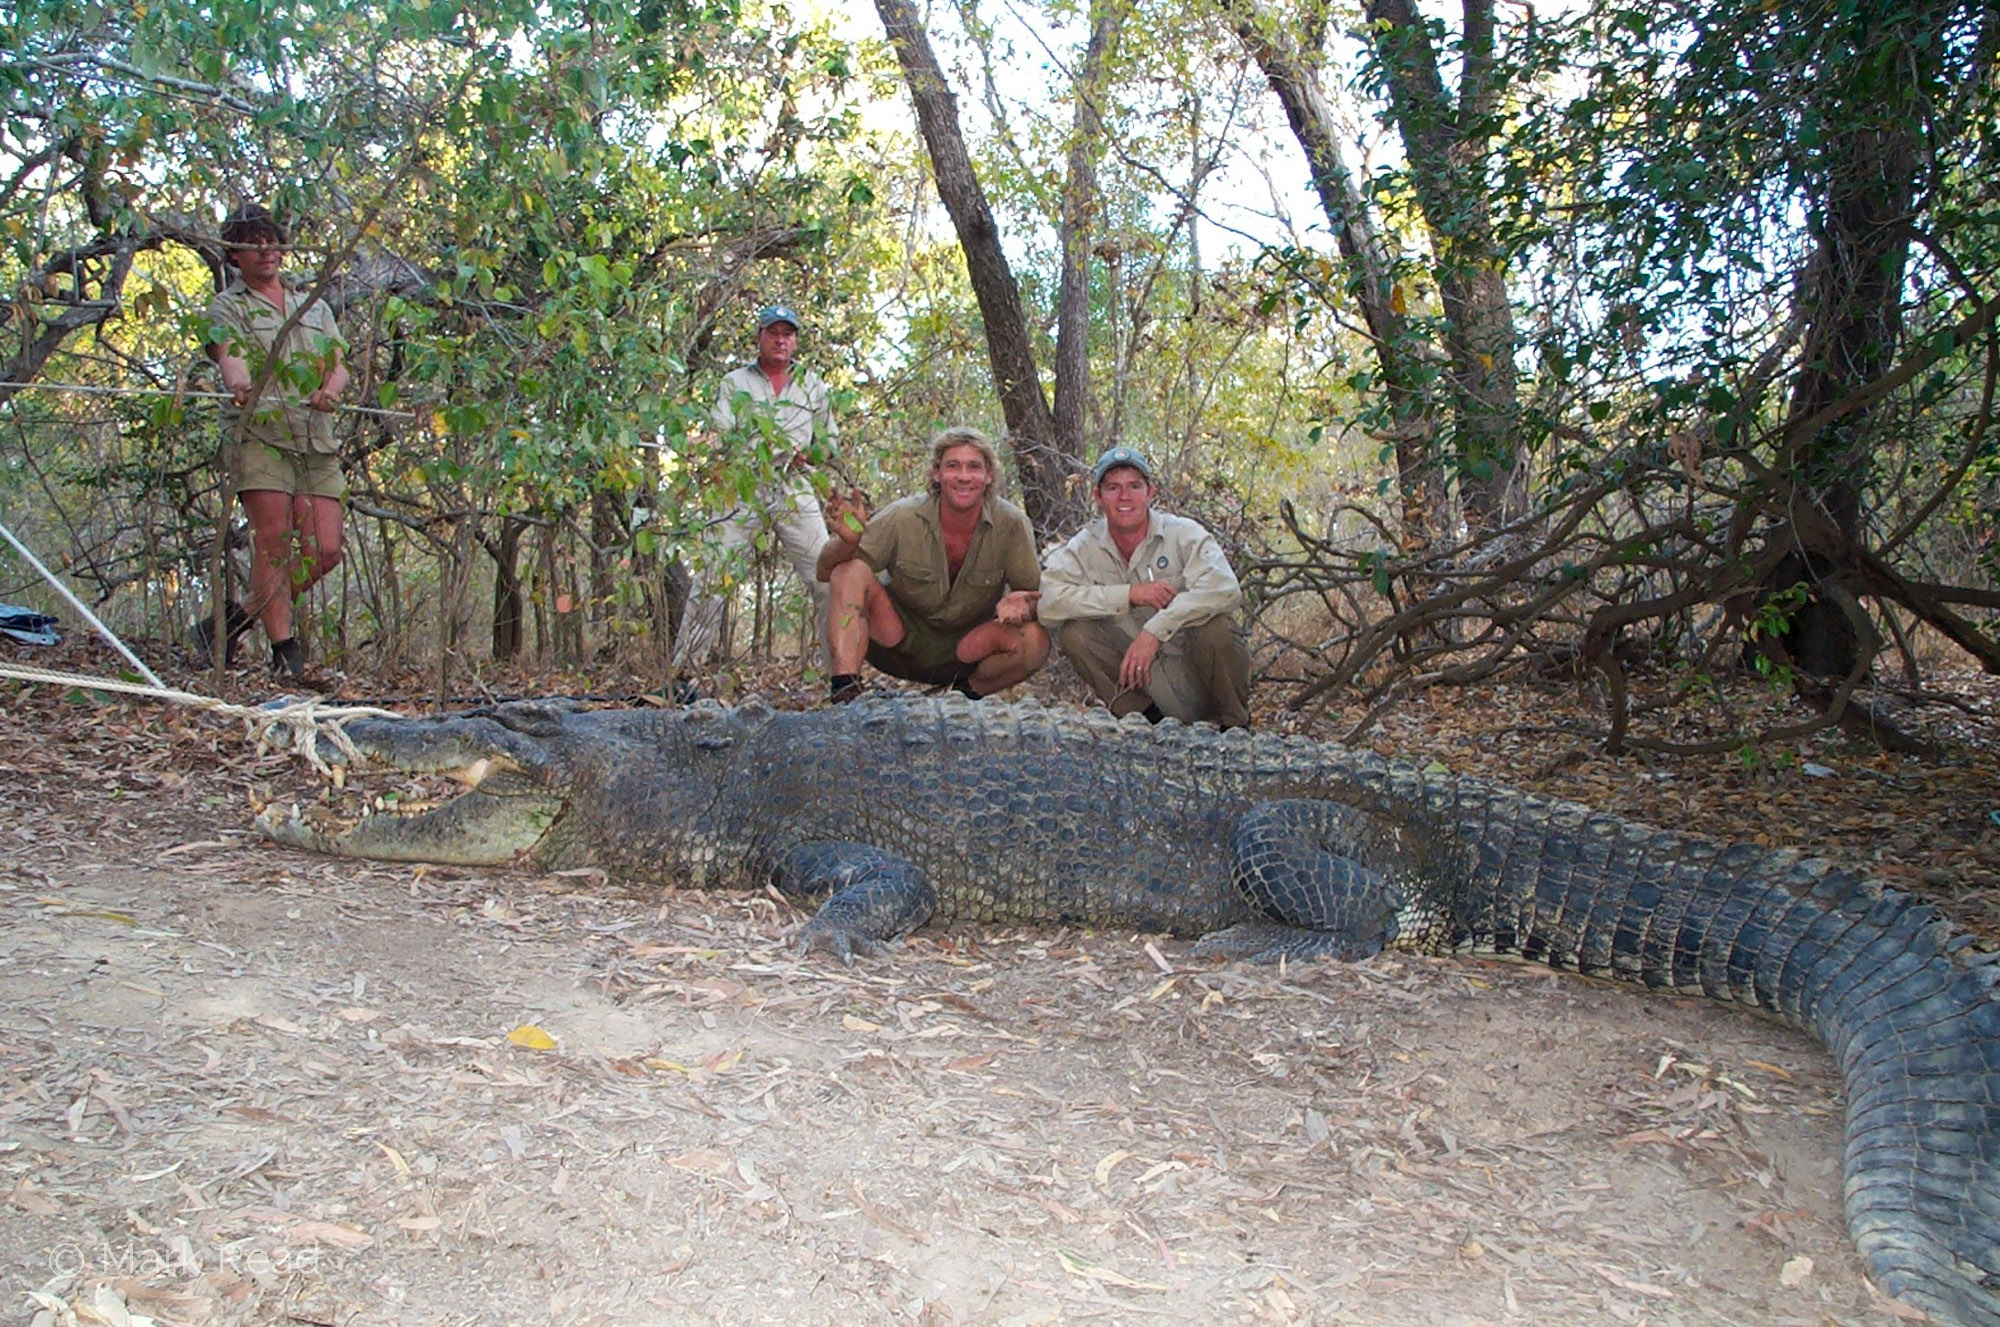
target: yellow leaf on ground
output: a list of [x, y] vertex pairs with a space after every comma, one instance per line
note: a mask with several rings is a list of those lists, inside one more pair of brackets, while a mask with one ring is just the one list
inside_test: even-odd
[[517, 1027], [508, 1034], [507, 1039], [510, 1043], [527, 1049], [547, 1051], [556, 1049], [557, 1044], [553, 1037], [541, 1028], [531, 1024], [525, 1024]]
[[1119, 1163], [1130, 1158], [1132, 1154], [1128, 1150], [1120, 1149], [1112, 1152], [1099, 1160], [1095, 1168], [1095, 1179], [1099, 1185], [1106, 1184], [1112, 1172]]

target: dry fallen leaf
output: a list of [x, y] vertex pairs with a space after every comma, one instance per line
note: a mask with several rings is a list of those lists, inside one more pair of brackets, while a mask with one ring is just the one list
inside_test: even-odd
[[548, 1051], [556, 1049], [557, 1043], [551, 1035], [539, 1027], [531, 1024], [524, 1024], [517, 1027], [507, 1035], [507, 1040], [514, 1045], [533, 1050]]
[[1652, 1298], [1671, 1299], [1675, 1298], [1674, 1292], [1668, 1288], [1631, 1280], [1620, 1275], [1598, 1264], [1595, 1269], [1606, 1281], [1623, 1290]]
[[286, 1233], [293, 1241], [323, 1243], [351, 1249], [367, 1248], [375, 1243], [374, 1238], [363, 1231], [347, 1226], [325, 1221], [301, 1221], [291, 1224]]
[[1780, 1270], [1779, 1279], [1782, 1286], [1789, 1289], [1798, 1287], [1808, 1280], [1813, 1273], [1815, 1264], [1811, 1257], [1804, 1255], [1798, 1255], [1786, 1261]]
[[30, 1178], [23, 1176], [9, 1194], [9, 1201], [29, 1214], [37, 1216], [53, 1216], [62, 1210], [60, 1204], [41, 1192]]
[[1116, 1271], [1090, 1262], [1079, 1255], [1059, 1249], [1057, 1255], [1064, 1268], [1070, 1275], [1098, 1282], [1105, 1285], [1141, 1290], [1162, 1292], [1170, 1288], [1164, 1284], [1143, 1282], [1128, 1277]]

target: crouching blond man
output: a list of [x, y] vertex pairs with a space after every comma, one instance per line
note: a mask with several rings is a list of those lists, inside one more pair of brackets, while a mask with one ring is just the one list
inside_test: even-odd
[[994, 494], [999, 465], [992, 444], [980, 430], [961, 427], [943, 430], [933, 441], [929, 492], [895, 501], [870, 517], [857, 493], [830, 505], [831, 534], [818, 559], [817, 576], [831, 588], [827, 633], [830, 700], [838, 704], [861, 695], [863, 660], [891, 676], [952, 688], [976, 699], [1023, 681], [1045, 662], [1051, 646], [1047, 632], [1033, 620], [1040, 574], [1030, 522], [1021, 509]]

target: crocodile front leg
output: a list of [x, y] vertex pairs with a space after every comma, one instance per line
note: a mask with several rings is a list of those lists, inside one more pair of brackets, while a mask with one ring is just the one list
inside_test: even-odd
[[773, 883], [789, 897], [826, 900], [797, 936], [797, 952], [801, 954], [823, 947], [850, 964], [856, 951], [875, 957], [885, 953], [885, 942], [901, 937], [925, 922], [934, 910], [937, 896], [921, 870], [908, 862], [864, 844], [845, 841], [814, 841], [794, 845], [779, 856], [773, 871]]
[[1232, 880], [1246, 899], [1273, 920], [1234, 926], [1203, 936], [1192, 949], [1196, 955], [1235, 958], [1264, 963], [1322, 957], [1354, 962], [1372, 956], [1399, 936], [1398, 917], [1406, 902], [1384, 866], [1392, 864], [1397, 829], [1383, 818], [1340, 803], [1304, 798], [1263, 803], [1242, 815], [1231, 831]]

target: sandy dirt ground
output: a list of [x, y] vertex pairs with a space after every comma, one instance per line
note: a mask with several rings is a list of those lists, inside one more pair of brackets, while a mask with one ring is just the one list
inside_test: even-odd
[[7, 1321], [218, 1324], [807, 1323], [1889, 1323], [1917, 1316], [1872, 1292], [1842, 1229], [1838, 1084], [1828, 1057], [1799, 1033], [1737, 1011], [1499, 963], [1401, 958], [1275, 970], [1191, 961], [1184, 942], [1127, 933], [969, 928], [925, 931], [881, 962], [794, 958], [786, 933], [801, 917], [774, 897], [631, 889], [589, 873], [554, 876], [341, 862], [275, 848], [248, 834], [250, 800], [310, 790], [295, 761], [250, 756], [227, 724], [148, 706], [58, 697], [45, 688], [0, 692], [0, 1269]]

